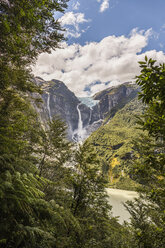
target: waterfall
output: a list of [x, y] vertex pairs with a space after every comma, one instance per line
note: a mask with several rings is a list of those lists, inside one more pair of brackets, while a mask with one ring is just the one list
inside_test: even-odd
[[77, 106], [78, 116], [78, 124], [77, 135], [77, 139], [80, 143], [85, 137], [86, 130], [83, 128], [83, 123], [80, 108], [79, 110], [79, 106], [82, 104], [80, 102]]
[[50, 107], [50, 96], [49, 92], [47, 92], [48, 96], [47, 101], [47, 106], [50, 122], [52, 119]]
[[77, 106], [78, 118], [78, 125], [77, 129], [73, 132], [72, 139], [72, 140], [76, 142], [80, 142], [81, 143], [86, 137], [86, 130], [87, 129], [83, 128], [83, 123], [80, 108], [79, 110], [79, 106], [83, 103], [79, 103]]

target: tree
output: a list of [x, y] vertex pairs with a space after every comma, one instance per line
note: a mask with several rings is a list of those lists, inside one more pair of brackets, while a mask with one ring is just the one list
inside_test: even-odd
[[55, 49], [59, 44], [58, 43], [64, 38], [63, 33], [60, 32], [62, 29], [59, 22], [55, 19], [54, 15], [56, 11], [63, 12], [67, 6], [66, 4], [67, 0], [59, 0], [61, 1], [53, 0], [54, 1], [48, 0], [33, 1], [27, 0], [28, 1], [12, 0], [2, 0], [0, 5], [1, 19], [0, 26], [1, 32], [1, 36], [0, 40], [1, 44], [1, 55], [4, 60], [6, 56], [6, 61], [12, 63], [16, 65], [26, 65], [32, 62], [36, 57], [36, 56], [42, 52], [50, 52], [51, 49]]
[[132, 218], [132, 225], [135, 239], [137, 243], [137, 247], [144, 248], [148, 247], [155, 248], [163, 248], [165, 245], [165, 182], [165, 93], [165, 64], [157, 64], [155, 60], [149, 59], [145, 56], [145, 62], [140, 62], [141, 73], [137, 78], [137, 82], [142, 91], [138, 97], [146, 104], [146, 109], [144, 113], [138, 121], [141, 128], [145, 132], [143, 136], [137, 140], [135, 142], [134, 146], [138, 155], [137, 156], [131, 168], [130, 173], [137, 182], [141, 183], [139, 190], [141, 193], [140, 200], [134, 204], [130, 203], [127, 206], [128, 210], [131, 214]]
[[111, 217], [111, 207], [108, 202], [108, 196], [106, 191], [107, 183], [104, 176], [102, 172], [100, 161], [98, 159], [96, 154], [91, 146], [86, 142], [78, 150], [75, 155], [75, 160], [72, 174], [70, 179], [72, 188], [71, 189], [72, 195], [71, 210], [73, 214], [79, 222], [82, 230], [81, 235], [76, 236], [77, 247], [83, 248], [92, 247], [116, 247], [118, 246], [113, 246], [112, 237], [114, 234], [115, 230], [119, 228], [119, 224], [117, 223], [116, 219]]
[[52, 229], [53, 222], [55, 227], [58, 219], [62, 219], [60, 208], [45, 200], [44, 188], [48, 183], [47, 179], [38, 176], [37, 166], [40, 161], [36, 153], [36, 148], [40, 145], [42, 129], [29, 99], [29, 92], [41, 91], [33, 82], [30, 67], [37, 57], [42, 52], [50, 52], [50, 50], [56, 48], [61, 40], [63, 40], [63, 36], [59, 22], [54, 17], [54, 12], [57, 11], [63, 12], [66, 7], [66, 1], [46, 0], [29, 1], [19, 0], [0, 0], [0, 28], [1, 32], [0, 43], [0, 77], [1, 81], [0, 86], [0, 141], [0, 197], [1, 201], [0, 212], [0, 241], [1, 247], [50, 247], [55, 241], [54, 233]]
[[[54, 12], [56, 11], [63, 12], [67, 6], [66, 4], [67, 0], [53, 1], [49, 0], [29, 1], [19, 0], [2, 0], [0, 3], [0, 28], [1, 32], [0, 43], [0, 77], [1, 81], [0, 86], [0, 106], [1, 128], [2, 141], [4, 141], [1, 147], [1, 152], [8, 147], [8, 150], [13, 149], [17, 150], [18, 142], [13, 143], [14, 138], [20, 140], [20, 142], [25, 142], [26, 138], [23, 133], [28, 126], [30, 122], [28, 119], [32, 121], [31, 115], [32, 113], [29, 98], [26, 93], [36, 91], [42, 92], [40, 90], [34, 82], [31, 73], [30, 66], [41, 52], [50, 52], [50, 50], [56, 48], [61, 40], [63, 40], [63, 36], [59, 22], [54, 17]], [[29, 130], [27, 133], [33, 138], [35, 136], [35, 132], [31, 135]], [[33, 121], [33, 126], [35, 122]]]
[[67, 0], [59, 0], [61, 1], [53, 0], [42, 0], [36, 1], [26, 0], [28, 1], [20, 0], [2, 0], [0, 3], [0, 28], [1, 32], [0, 43], [0, 52], [1, 56], [0, 63], [0, 76], [1, 80], [0, 91], [1, 97], [4, 97], [3, 90], [11, 86], [22, 91], [31, 90], [36, 90], [36, 86], [33, 84], [29, 66], [36, 61], [35, 60], [40, 53], [45, 52], [49, 52], [59, 46], [59, 42], [64, 39], [64, 34], [60, 31], [64, 30], [61, 27], [59, 22], [54, 17], [55, 11], [63, 12], [67, 6]]
[[66, 124], [60, 119], [57, 118], [49, 123], [49, 127], [46, 131], [42, 132], [42, 139], [40, 143], [36, 150], [36, 154], [38, 154], [39, 158], [38, 164], [39, 176], [47, 179], [52, 182], [52, 184], [48, 184], [44, 191], [46, 194], [46, 199], [49, 200], [54, 199], [54, 195], [57, 203], [69, 207], [67, 203], [69, 189], [68, 181], [68, 177], [71, 173], [70, 164], [72, 159], [73, 153], [73, 147], [71, 143], [66, 139]]
[[[165, 64], [155, 65], [156, 61], [151, 59], [148, 60], [146, 56], [146, 62], [140, 62], [142, 70], [141, 71], [141, 75], [137, 77], [137, 83], [141, 86], [142, 92], [139, 97], [146, 104], [146, 108], [145, 112], [139, 120], [138, 122], [143, 130], [147, 132], [148, 134], [144, 142], [143, 138], [137, 142], [136, 148], [139, 153], [139, 158], [142, 159], [142, 167], [138, 166], [135, 174], [140, 176], [138, 177], [145, 181], [144, 182], [149, 191], [154, 190], [155, 194], [155, 199], [160, 205], [161, 201], [158, 196], [161, 191], [164, 190], [165, 154], [165, 98], [164, 94], [165, 90]], [[149, 177], [146, 181], [144, 177], [149, 174], [150, 179]], [[154, 199], [154, 193], [151, 198]]]

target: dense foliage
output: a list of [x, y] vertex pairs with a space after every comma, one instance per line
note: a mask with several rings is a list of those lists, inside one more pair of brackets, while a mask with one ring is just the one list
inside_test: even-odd
[[142, 185], [138, 190], [141, 194], [140, 199], [135, 202], [137, 203], [129, 203], [127, 207], [132, 217], [131, 225], [134, 234], [135, 246], [132, 247], [139, 247], [161, 248], [165, 247], [165, 94], [164, 96], [165, 88], [165, 64], [157, 64], [155, 60], [149, 59], [146, 57], [144, 62], [140, 62], [141, 73], [137, 78], [137, 82], [141, 87], [142, 91], [138, 97], [146, 104], [146, 109], [144, 113], [141, 117], [138, 122], [143, 130], [145, 131], [145, 135], [141, 136], [140, 138], [135, 140], [135, 148], [138, 154], [131, 168], [131, 174], [134, 175], [134, 179]]
[[66, 127], [58, 118], [47, 124], [47, 128], [43, 128], [32, 105], [36, 100], [31, 92], [40, 92], [39, 88], [35, 85], [29, 68], [41, 52], [48, 52], [57, 47], [63, 36], [59, 22], [54, 17], [55, 11], [63, 12], [66, 6], [66, 0], [38, 0], [34, 1], [14, 0], [2, 0], [0, 4], [0, 28], [1, 32], [0, 43], [0, 77], [1, 81], [0, 88], [0, 200], [0, 247], [5, 248], [44, 248], [107, 247], [116, 247], [118, 229], [120, 226], [110, 213], [111, 207], [107, 204], [106, 184], [99, 166], [96, 155], [86, 143], [81, 148], [75, 148], [66, 139]]

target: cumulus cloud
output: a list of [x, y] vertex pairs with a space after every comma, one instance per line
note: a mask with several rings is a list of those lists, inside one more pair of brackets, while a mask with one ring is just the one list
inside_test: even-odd
[[84, 13], [77, 13], [71, 12], [67, 12], [58, 20], [60, 21], [62, 26], [66, 27], [67, 29], [66, 35], [69, 36], [77, 38], [80, 37], [81, 33], [84, 31], [82, 30], [81, 32], [80, 28], [80, 24], [82, 24], [90, 21], [85, 18]]
[[103, 0], [100, 7], [100, 12], [104, 12], [105, 10], [109, 8], [109, 0]]
[[[63, 49], [58, 49], [50, 54], [41, 54], [38, 59], [36, 65], [33, 69], [34, 74], [43, 78], [46, 80], [57, 79], [63, 81], [76, 95], [81, 96], [85, 94], [93, 94], [98, 91], [111, 86], [111, 85], [118, 84], [133, 80], [135, 76], [139, 74], [139, 68], [138, 61], [143, 60], [145, 55], [153, 58], [161, 62], [165, 61], [165, 56], [162, 51], [151, 50], [144, 53], [141, 51], [147, 46], [149, 38], [152, 34], [152, 30], [138, 32], [135, 28], [128, 37], [123, 36], [110, 36], [106, 37], [99, 42], [90, 42], [83, 46], [76, 44], [68, 45], [63, 42]], [[88, 91], [83, 91], [88, 88]]]

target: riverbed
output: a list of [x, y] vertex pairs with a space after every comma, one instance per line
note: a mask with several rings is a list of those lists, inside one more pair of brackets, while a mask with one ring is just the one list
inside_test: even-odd
[[123, 205], [123, 203], [124, 203], [129, 200], [133, 200], [133, 199], [138, 197], [138, 193], [134, 191], [129, 191], [125, 190], [115, 189], [108, 188], [107, 191], [108, 192], [110, 205], [112, 206], [112, 210], [113, 216], [118, 216], [119, 218], [119, 223], [121, 223], [121, 224], [125, 221], [129, 221], [130, 216], [128, 211], [127, 211]]

